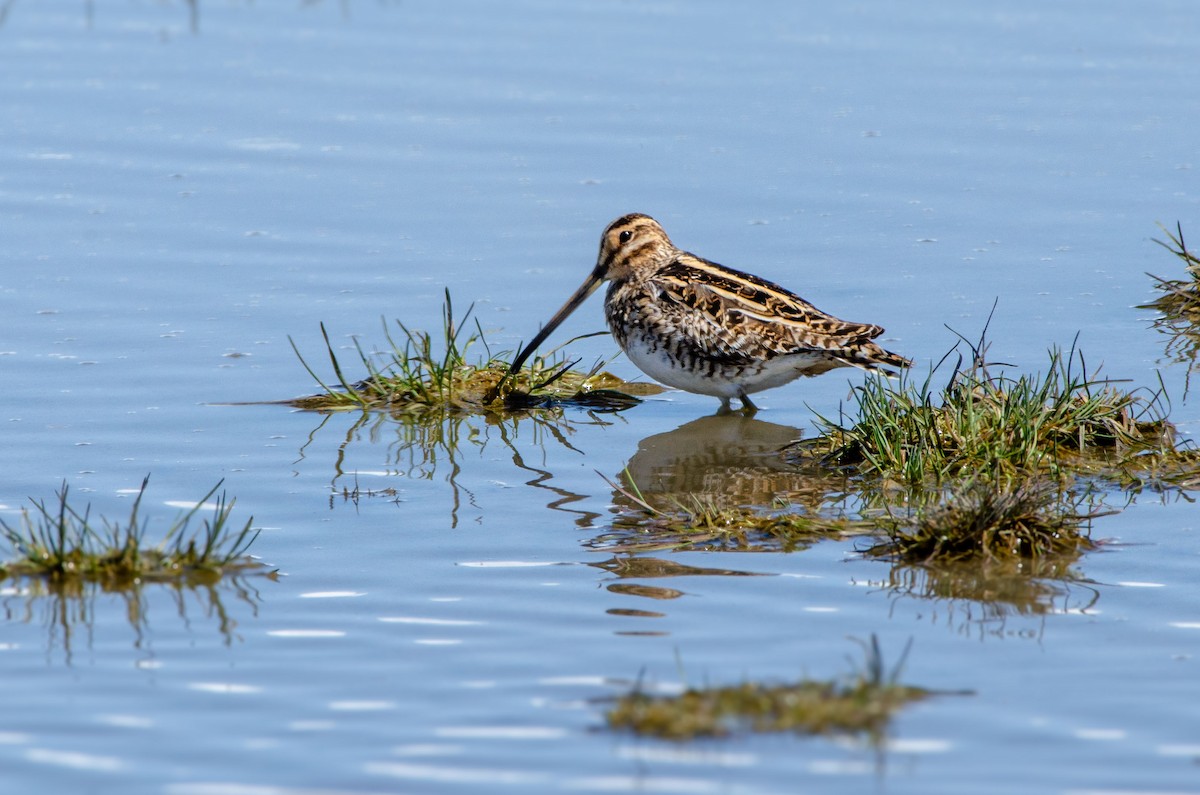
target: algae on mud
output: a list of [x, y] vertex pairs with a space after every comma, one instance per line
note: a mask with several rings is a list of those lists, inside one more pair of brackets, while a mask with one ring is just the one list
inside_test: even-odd
[[772, 684], [749, 682], [731, 686], [690, 688], [677, 695], [652, 695], [639, 688], [619, 698], [606, 716], [609, 727], [645, 736], [677, 741], [728, 736], [735, 733], [788, 731], [809, 735], [844, 735], [864, 734], [876, 741], [882, 738], [894, 714], [906, 705], [929, 697], [933, 692], [897, 682], [904, 658], [889, 672], [884, 670], [877, 637], [872, 636], [870, 644], [865, 644], [866, 664], [846, 678], [830, 680], [802, 679], [792, 683]]
[[[323, 323], [321, 331], [338, 387], [327, 386], [303, 358], [294, 340], [289, 339], [302, 364], [325, 391], [320, 394], [283, 401], [300, 409], [325, 411], [350, 408], [383, 410], [396, 414], [510, 413], [572, 405], [598, 411], [617, 411], [640, 403], [639, 397], [663, 392], [663, 387], [651, 383], [627, 382], [601, 370], [602, 362], [585, 371], [572, 369], [578, 363], [553, 355], [534, 357], [528, 367], [510, 375], [508, 361], [492, 353], [478, 319], [471, 320], [473, 305], [456, 320], [450, 295], [446, 289], [443, 306], [441, 338], [436, 341], [431, 333], [411, 328], [398, 320], [399, 338], [383, 325], [388, 351], [368, 354], [355, 338], [355, 351], [368, 376], [357, 380], [347, 378]], [[477, 345], [484, 349], [483, 361], [468, 362], [467, 351]]]

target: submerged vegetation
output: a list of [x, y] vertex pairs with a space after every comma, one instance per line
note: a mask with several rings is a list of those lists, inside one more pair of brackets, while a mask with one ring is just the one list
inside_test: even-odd
[[[443, 302], [441, 339], [397, 321], [398, 335], [383, 324], [389, 350], [381, 354], [368, 354], [355, 339], [355, 350], [367, 377], [355, 380], [348, 378], [322, 323], [321, 332], [338, 385], [332, 387], [323, 382], [289, 338], [302, 364], [324, 390], [321, 394], [286, 401], [293, 406], [308, 410], [379, 409], [399, 414], [444, 416], [453, 413], [510, 412], [571, 405], [612, 412], [640, 403], [639, 397], [663, 391], [654, 384], [626, 382], [603, 371], [601, 362], [585, 372], [573, 369], [578, 362], [551, 355], [534, 357], [528, 367], [509, 375], [509, 361], [491, 351], [479, 321], [471, 318], [473, 305], [457, 320], [448, 289]], [[483, 360], [471, 362], [467, 352], [476, 347], [484, 348]]]
[[847, 677], [831, 680], [803, 679], [792, 683], [766, 684], [751, 682], [722, 687], [689, 688], [678, 695], [652, 695], [639, 688], [619, 698], [607, 714], [608, 726], [641, 735], [673, 740], [687, 740], [749, 732], [792, 732], [811, 735], [865, 734], [876, 740], [882, 737], [893, 715], [902, 707], [932, 695], [928, 690], [898, 683], [907, 650], [893, 670], [886, 671], [877, 639], [873, 635], [869, 645], [864, 643], [866, 662]]
[[721, 505], [714, 495], [694, 495], [671, 500], [669, 505], [659, 507], [647, 499], [627, 471], [624, 478], [626, 486], [607, 481], [629, 509], [618, 515], [610, 532], [592, 542], [593, 547], [616, 553], [647, 552], [665, 550], [754, 551], [795, 551], [822, 540], [860, 536], [874, 531], [875, 523], [850, 518], [797, 513], [787, 501], [771, 507]]
[[42, 578], [63, 592], [81, 591], [87, 583], [98, 583], [112, 591], [156, 581], [192, 584], [211, 584], [227, 574], [242, 574], [266, 568], [246, 553], [259, 532], [252, 528], [252, 518], [240, 527], [229, 523], [233, 504], [222, 493], [211, 506], [213, 514], [194, 529], [193, 520], [221, 485], [219, 481], [197, 504], [168, 525], [157, 545], [147, 542], [148, 522], [141, 515], [141, 507], [148, 478], [141, 485], [128, 517], [120, 521], [91, 517], [90, 504], [81, 510], [70, 503], [67, 485], [60, 488], [53, 503], [31, 499], [34, 510], [25, 509], [15, 527], [0, 519], [0, 535], [9, 545], [12, 558], [0, 565], [0, 578]]
[[1097, 543], [1090, 538], [1090, 521], [1100, 515], [1099, 511], [1082, 509], [1083, 498], [1073, 498], [1045, 479], [1002, 483], [986, 480], [969, 480], [944, 490], [941, 499], [932, 500], [909, 517], [891, 522], [887, 540], [869, 547], [864, 553], [871, 557], [887, 557], [909, 563], [921, 563], [933, 560], [943, 563], [960, 562], [1020, 561], [1049, 556], [1063, 556], [1072, 559], [1080, 552], [1092, 549]]
[[1197, 366], [1197, 356], [1200, 352], [1200, 256], [1187, 248], [1179, 223], [1174, 234], [1163, 226], [1168, 241], [1155, 241], [1182, 261], [1187, 279], [1167, 279], [1149, 274], [1156, 282], [1155, 287], [1162, 295], [1139, 308], [1157, 310], [1159, 315], [1153, 322], [1154, 327], [1168, 337], [1166, 352], [1173, 360], [1188, 364], [1193, 368]]

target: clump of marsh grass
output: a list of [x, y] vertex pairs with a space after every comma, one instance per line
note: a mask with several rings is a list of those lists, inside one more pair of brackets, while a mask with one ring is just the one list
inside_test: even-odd
[[626, 470], [624, 479], [627, 486], [605, 479], [608, 484], [633, 509], [618, 515], [610, 531], [592, 542], [592, 546], [616, 553], [646, 552], [668, 550], [745, 551], [796, 551], [822, 540], [848, 538], [872, 532], [874, 525], [870, 522], [841, 517], [796, 513], [786, 501], [770, 506], [730, 506], [721, 504], [715, 494], [689, 494], [671, 498], [666, 506], [657, 506], [649, 501]]
[[888, 521], [888, 539], [867, 548], [863, 553], [869, 557], [885, 557], [905, 563], [935, 563], [1015, 561], [1052, 557], [1074, 558], [1097, 545], [1090, 537], [1090, 521], [1105, 513], [1083, 506], [1085, 498], [1065, 494], [1055, 482], [1044, 479], [1000, 482], [973, 478], [943, 490], [940, 500], [932, 500], [915, 510], [910, 517]]
[[1001, 479], [1040, 476], [1062, 481], [1079, 474], [1116, 482], [1147, 465], [1147, 455], [1161, 462], [1177, 452], [1172, 425], [1166, 419], [1164, 393], [1141, 389], [1125, 392], [1116, 382], [1089, 375], [1083, 355], [1073, 347], [1067, 353], [1052, 348], [1045, 373], [1013, 376], [985, 359], [987, 345], [982, 339], [965, 363], [961, 354], [947, 385], [936, 394], [931, 382], [942, 361], [920, 385], [906, 377], [894, 384], [883, 377], [871, 376], [853, 390], [857, 419], [852, 425], [819, 416], [819, 436], [796, 444], [789, 453], [798, 459], [848, 467], [881, 483], [917, 490], [969, 476]]
[[66, 484], [59, 489], [53, 503], [31, 499], [33, 510], [23, 509], [19, 523], [11, 525], [0, 518], [0, 535], [9, 545], [12, 558], [0, 566], [0, 577], [42, 577], [58, 585], [93, 581], [112, 591], [150, 581], [179, 581], [202, 584], [211, 583], [227, 573], [242, 573], [263, 567], [246, 553], [259, 531], [252, 529], [252, 518], [240, 527], [229, 522], [233, 504], [223, 493], [216, 498], [210, 517], [201, 521], [198, 529], [192, 522], [206, 502], [216, 494], [220, 481], [199, 502], [168, 526], [157, 544], [147, 543], [148, 521], [141, 516], [141, 505], [149, 478], [143, 481], [128, 517], [120, 521], [92, 517], [89, 504], [81, 510], [71, 504]]
[[1189, 317], [1193, 324], [1200, 323], [1200, 257], [1187, 248], [1180, 225], [1178, 223], [1174, 235], [1165, 227], [1161, 227], [1169, 241], [1154, 240], [1182, 261], [1188, 278], [1184, 279], [1165, 279], [1148, 273], [1156, 281], [1156, 287], [1164, 293], [1160, 298], [1144, 307], [1158, 309], [1165, 314]]
[[1155, 281], [1155, 288], [1161, 292], [1160, 297], [1138, 308], [1155, 310], [1160, 314], [1153, 322], [1153, 326], [1168, 337], [1166, 349], [1169, 356], [1176, 361], [1195, 366], [1200, 349], [1200, 256], [1187, 248], [1179, 223], [1174, 234], [1160, 225], [1169, 240], [1154, 240], [1181, 260], [1187, 275], [1186, 279], [1167, 279], [1149, 274]]
[[[491, 351], [478, 319], [472, 319], [473, 304], [460, 318], [456, 318], [448, 289], [442, 307], [442, 327], [439, 336], [396, 322], [397, 334], [384, 323], [384, 334], [390, 349], [380, 355], [368, 354], [355, 339], [355, 353], [368, 374], [364, 379], [349, 379], [322, 323], [321, 331], [337, 385], [327, 385], [307, 363], [294, 341], [288, 338], [301, 363], [323, 389], [323, 393], [286, 402], [299, 408], [312, 410], [379, 409], [405, 414], [507, 412], [574, 404], [595, 410], [621, 410], [640, 402], [638, 397], [663, 391], [656, 385], [626, 382], [601, 370], [601, 363], [586, 371], [572, 369], [579, 361], [568, 361], [553, 354], [535, 357], [527, 368], [509, 375], [509, 362]], [[483, 347], [483, 359], [468, 360], [468, 350]]]
[[832, 680], [805, 679], [783, 684], [744, 683], [725, 687], [689, 688], [679, 695], [651, 695], [639, 688], [619, 698], [606, 716], [610, 728], [631, 731], [639, 735], [678, 741], [726, 736], [748, 732], [794, 732], [807, 735], [866, 735], [878, 740], [884, 733], [894, 714], [905, 705], [927, 698], [931, 691], [898, 683], [907, 649], [892, 670], [885, 669], [877, 637], [872, 636], [869, 644], [864, 644], [865, 662], [846, 677]]

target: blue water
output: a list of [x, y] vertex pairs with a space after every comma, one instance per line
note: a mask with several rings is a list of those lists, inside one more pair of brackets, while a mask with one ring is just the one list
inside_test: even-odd
[[[163, 523], [222, 479], [239, 518], [263, 528], [251, 551], [279, 572], [197, 591], [158, 586], [64, 602], [11, 579], [0, 585], [0, 790], [225, 795], [398, 792], [1200, 792], [1196, 506], [1147, 493], [1093, 530], [1120, 543], [1080, 559], [1075, 583], [1053, 583], [1029, 604], [921, 598], [889, 586], [890, 566], [857, 558], [853, 541], [788, 553], [661, 553], [650, 555], [707, 572], [623, 579], [602, 566], [615, 497], [607, 482], [628, 465], [680, 472], [648, 451], [717, 406], [711, 398], [669, 392], [619, 416], [570, 412], [562, 429], [464, 419], [447, 446], [386, 419], [229, 404], [286, 398], [316, 391], [287, 338], [328, 378], [318, 323], [352, 359], [352, 336], [382, 346], [382, 319], [437, 330], [444, 288], [475, 312], [497, 347], [526, 340], [587, 274], [604, 224], [630, 210], [654, 214], [682, 248], [781, 282], [836, 315], [887, 326], [886, 345], [929, 367], [963, 334], [976, 339], [991, 310], [992, 357], [1029, 372], [1045, 368], [1047, 348], [1077, 340], [1091, 367], [1149, 388], [1164, 380], [1181, 434], [1194, 438], [1199, 414], [1140, 304], [1154, 296], [1146, 272], [1179, 276], [1155, 222], [1195, 228], [1200, 22], [1189, 2], [925, 4], [918, 10], [872, 0], [855, 4], [581, 3], [196, 3], [194, 22], [187, 3], [8, 4], [0, 31], [0, 289], [7, 319], [0, 341], [3, 518], [65, 484], [96, 513], [119, 518], [148, 472], [147, 511]], [[912, 639], [905, 682], [973, 694], [937, 697], [901, 713], [884, 748], [775, 735], [674, 745], [604, 731], [604, 702], [642, 678], [653, 687], [842, 675], [873, 632], [890, 660]], [[815, 412], [834, 415], [859, 375], [838, 372], [763, 394], [755, 434], [810, 435]], [[558, 341], [603, 327], [596, 297], [555, 335]], [[612, 356], [616, 345], [603, 336], [571, 344], [585, 361]], [[714, 463], [721, 489], [735, 476]]]

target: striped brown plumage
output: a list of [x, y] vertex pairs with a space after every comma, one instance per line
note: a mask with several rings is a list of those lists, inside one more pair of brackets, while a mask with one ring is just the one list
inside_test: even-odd
[[509, 372], [515, 372], [538, 345], [605, 280], [610, 282], [605, 302], [606, 321], [619, 345], [640, 370], [668, 386], [718, 397], [727, 412], [732, 398], [738, 398], [747, 414], [757, 410], [747, 395], [842, 366], [852, 366], [894, 374], [894, 370], [910, 366], [910, 360], [886, 350], [873, 341], [884, 329], [877, 325], [844, 321], [821, 311], [802, 298], [770, 281], [718, 264], [676, 248], [658, 222], [646, 215], [633, 213], [612, 221], [602, 236], [597, 263], [586, 281], [518, 355]]

